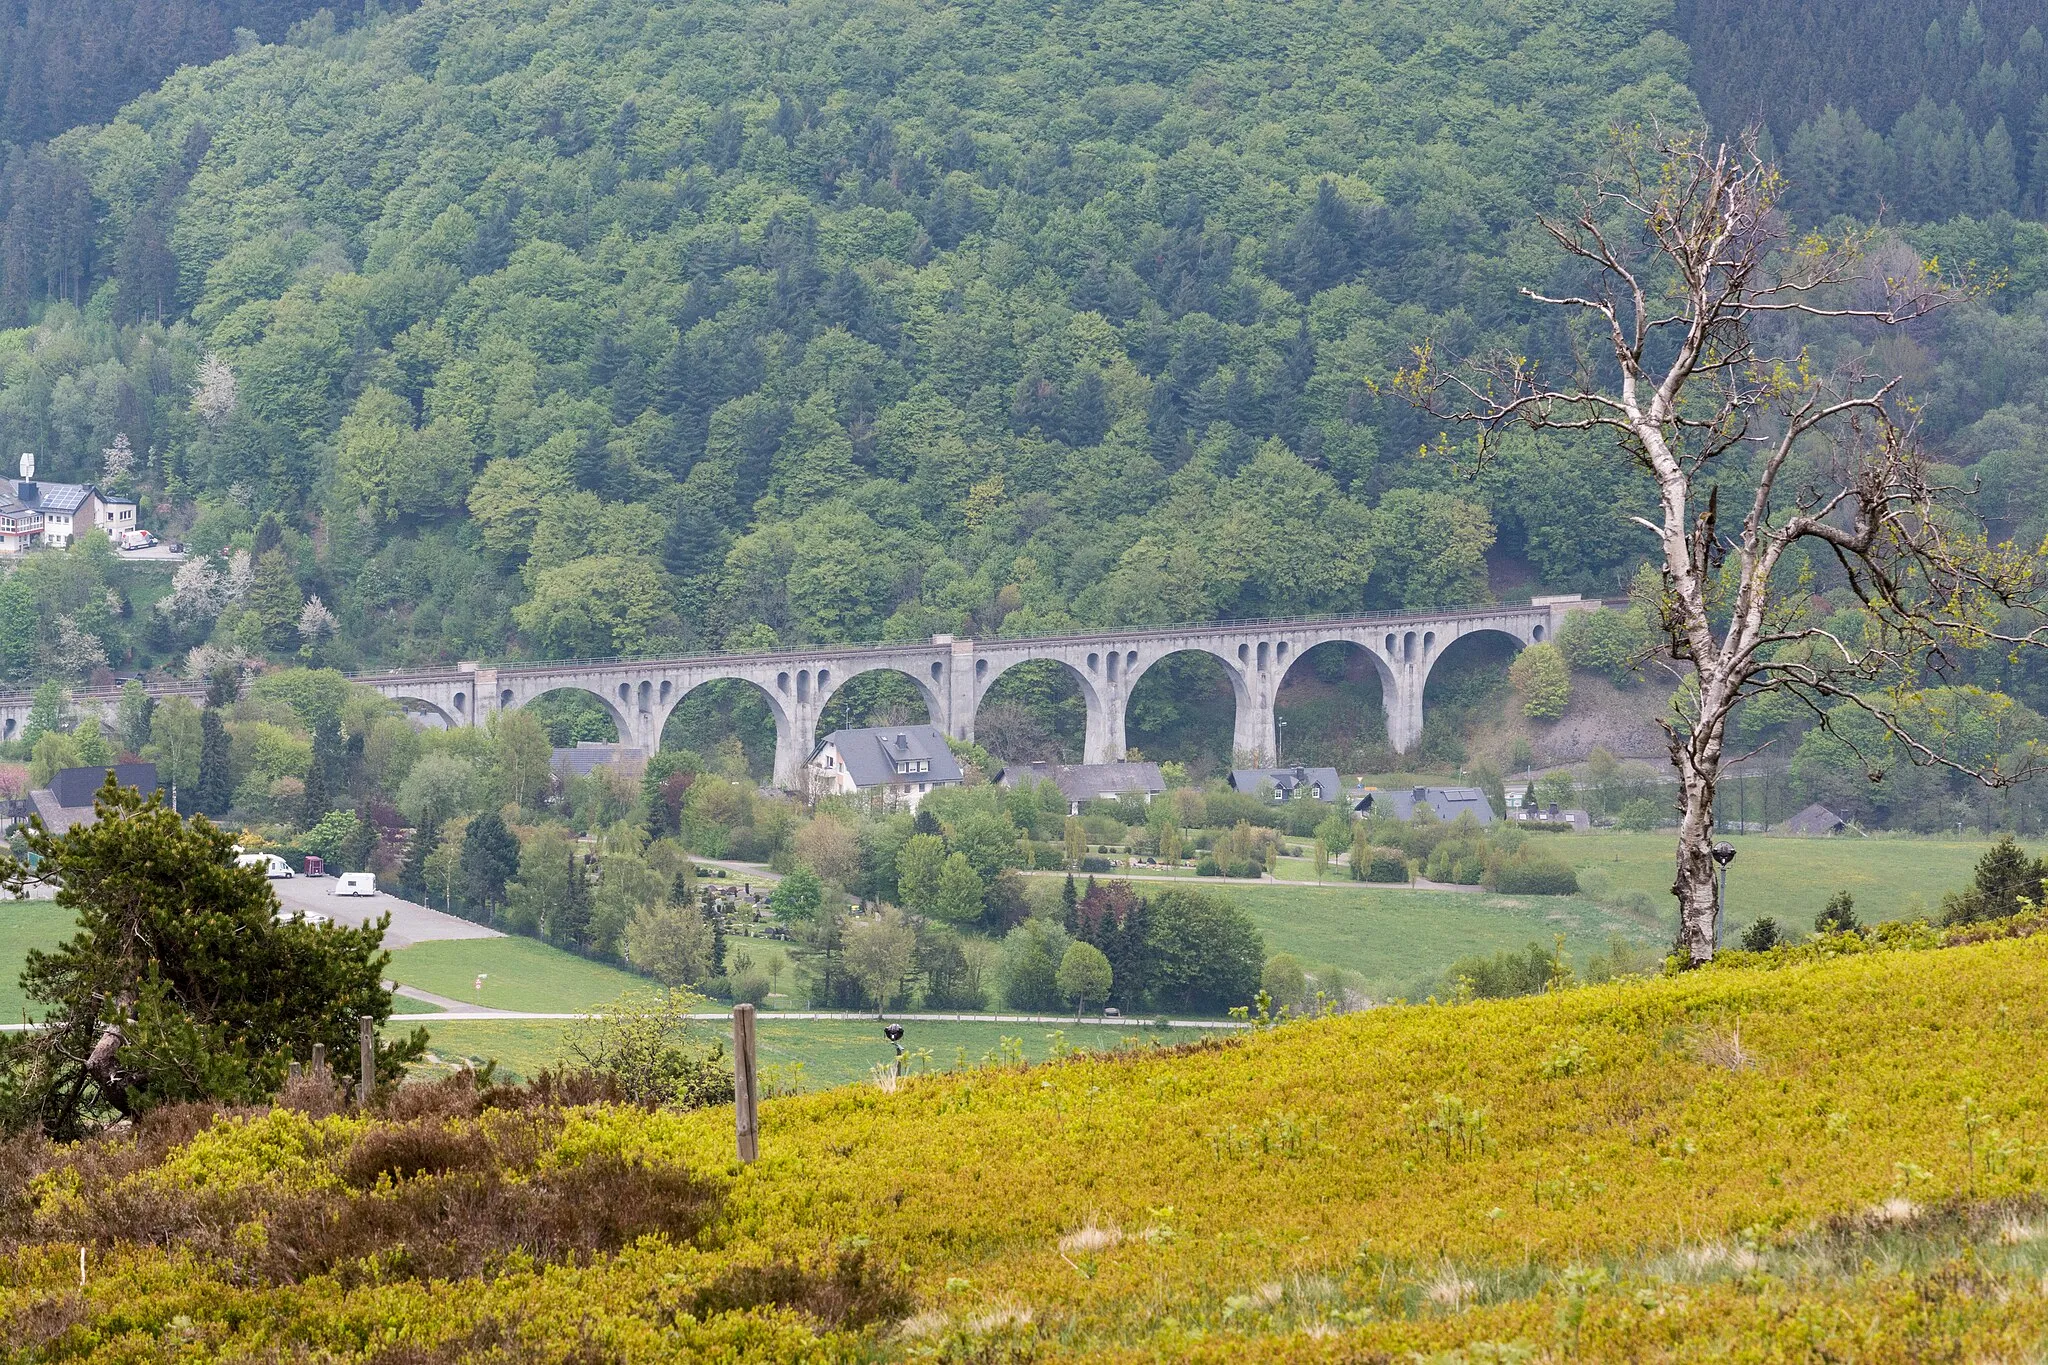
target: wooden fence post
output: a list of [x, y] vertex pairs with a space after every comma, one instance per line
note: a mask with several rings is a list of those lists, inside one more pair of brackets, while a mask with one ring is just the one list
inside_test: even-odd
[[755, 1006], [742, 1002], [733, 1008], [733, 1030], [736, 1130], [738, 1157], [744, 1163], [753, 1163], [758, 1157], [758, 1106], [756, 1056]]
[[360, 1066], [358, 1089], [358, 1105], [365, 1109], [369, 1106], [375, 1079], [376, 1047], [374, 1018], [368, 1015], [359, 1017]]
[[327, 1073], [326, 1052], [324, 1044], [316, 1042], [313, 1046], [310, 1066], [311, 1074], [323, 1084], [327, 1083]]

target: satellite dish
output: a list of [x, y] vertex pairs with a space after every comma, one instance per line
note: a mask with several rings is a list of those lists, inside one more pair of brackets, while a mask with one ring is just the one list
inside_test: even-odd
[[36, 458], [33, 452], [25, 452], [21, 455], [19, 464], [20, 478], [25, 479], [34, 479]]

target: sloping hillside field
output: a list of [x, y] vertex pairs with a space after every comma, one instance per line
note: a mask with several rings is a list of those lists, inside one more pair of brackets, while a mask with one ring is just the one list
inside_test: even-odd
[[731, 1112], [654, 1113], [500, 1093], [484, 1108], [467, 1087], [413, 1088], [379, 1116], [168, 1113], [135, 1140], [7, 1152], [3, 1305], [9, 1343], [27, 1359], [857, 1359], [1377, 1359], [1462, 1350], [1458, 1359], [2022, 1359], [2038, 1355], [2048, 1323], [2042, 1046], [2048, 1018], [2048, 937], [1949, 948], [1814, 955], [1501, 1003], [1385, 1009], [1184, 1048], [909, 1080], [893, 1095], [863, 1085], [766, 1104], [759, 1165], [734, 1164]]

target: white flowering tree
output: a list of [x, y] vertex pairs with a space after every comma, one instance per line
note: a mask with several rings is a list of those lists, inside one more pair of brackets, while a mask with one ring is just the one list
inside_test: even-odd
[[102, 451], [102, 481], [109, 487], [123, 486], [132, 474], [136, 463], [136, 457], [127, 434], [123, 432], [116, 435], [112, 445]]
[[306, 599], [298, 618], [298, 630], [301, 640], [309, 645], [315, 645], [337, 633], [339, 628], [338, 619], [316, 594]]
[[208, 352], [202, 360], [192, 395], [191, 409], [210, 426], [218, 426], [234, 412], [238, 399], [237, 382], [231, 367], [216, 353]]

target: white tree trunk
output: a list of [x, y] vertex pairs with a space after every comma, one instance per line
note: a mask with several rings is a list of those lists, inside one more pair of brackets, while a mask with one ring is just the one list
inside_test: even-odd
[[[1712, 959], [1715, 950], [1716, 866], [1713, 858], [1715, 785], [1719, 773], [1701, 772], [1688, 755], [1677, 759], [1681, 793], [1681, 811], [1673, 893], [1678, 902], [1679, 920], [1678, 948], [1694, 966]], [[1682, 746], [1674, 743], [1675, 753]]]

